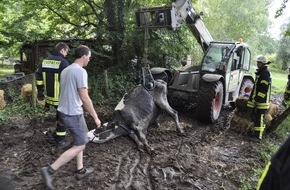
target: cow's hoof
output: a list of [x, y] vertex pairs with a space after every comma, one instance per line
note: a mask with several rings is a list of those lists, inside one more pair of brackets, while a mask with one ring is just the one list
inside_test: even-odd
[[146, 150], [149, 155], [150, 155], [154, 154], [155, 150], [153, 148], [149, 147], [147, 147]]
[[149, 155], [153, 156], [157, 154], [156, 153], [155, 149], [151, 148]]
[[180, 134], [184, 134], [185, 133], [183, 129], [179, 129], [178, 132]]

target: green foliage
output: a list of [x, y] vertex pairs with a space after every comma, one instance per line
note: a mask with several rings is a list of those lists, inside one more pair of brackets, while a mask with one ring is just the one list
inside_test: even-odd
[[251, 173], [246, 175], [240, 176], [240, 183], [241, 185], [239, 189], [242, 190], [251, 190], [256, 189], [257, 185], [257, 181], [259, 180], [260, 176], [259, 174], [263, 172], [263, 169], [255, 167], [255, 169], [254, 167]]
[[37, 104], [36, 108], [34, 109], [31, 104], [32, 103], [26, 103], [24, 102], [20, 99], [16, 100], [13, 101], [13, 102], [7, 105], [4, 109], [0, 110], [0, 124], [6, 124], [9, 122], [9, 118], [14, 118], [10, 116], [14, 116], [13, 115], [17, 116], [21, 115], [22, 117], [26, 117], [30, 118], [39, 116], [40, 117], [41, 117], [49, 112], [47, 112], [45, 111], [43, 105]]
[[[281, 39], [279, 45], [277, 55], [277, 60], [276, 58], [277, 65], [279, 65], [281, 69], [286, 70], [290, 64], [289, 61], [290, 57], [289, 46], [290, 40], [290, 36], [286, 35], [284, 35]], [[288, 23], [285, 30], [288, 31], [290, 30], [290, 24]]]
[[89, 80], [89, 91], [91, 98], [96, 105], [109, 106], [115, 106], [120, 100], [123, 95], [131, 90], [135, 87], [138, 82], [138, 77], [139, 71], [135, 69], [129, 65], [119, 65], [112, 67], [108, 69], [108, 92], [106, 92], [106, 88], [104, 78], [104, 73], [101, 71], [94, 73], [88, 70]]
[[272, 81], [272, 94], [280, 94], [284, 93], [285, 89], [288, 79], [288, 72], [282, 70], [271, 66], [271, 63], [270, 66], [269, 70], [271, 71]]
[[275, 131], [277, 135], [278, 135], [283, 138], [280, 139], [285, 139], [290, 136], [290, 120], [288, 116], [280, 125], [276, 131]]
[[0, 124], [2, 125], [6, 123], [7, 121], [7, 115], [4, 110], [0, 110]]
[[10, 101], [15, 102], [20, 100], [21, 98], [19, 91], [12, 88], [8, 88], [6, 91], [6, 95]]
[[268, 16], [268, 6], [273, 1], [269, 0], [261, 0], [239, 1], [226, 0], [222, 1], [214, 0], [204, 0], [206, 1], [201, 1], [195, 6], [196, 10], [201, 11], [204, 13], [203, 19], [205, 24], [210, 32], [214, 39], [220, 41], [236, 41], [240, 38], [243, 38], [244, 42], [248, 44], [252, 53], [252, 55], [256, 55], [262, 53], [264, 54], [268, 52], [271, 53], [275, 52], [275, 43], [273, 39], [267, 33], [267, 28], [270, 24]]

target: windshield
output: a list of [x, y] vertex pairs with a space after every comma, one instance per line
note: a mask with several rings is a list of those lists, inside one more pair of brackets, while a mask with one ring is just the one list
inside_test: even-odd
[[227, 57], [228, 57], [230, 51], [234, 45], [235, 44], [227, 44], [213, 43], [209, 48], [205, 55], [203, 59], [202, 66], [201, 70], [206, 71], [213, 72], [220, 68], [220, 66], [223, 60]]

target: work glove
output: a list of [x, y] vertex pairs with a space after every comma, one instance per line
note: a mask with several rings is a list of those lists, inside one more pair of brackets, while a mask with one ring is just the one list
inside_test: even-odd
[[262, 102], [262, 97], [258, 96], [255, 97], [255, 102], [260, 103], [258, 102]]
[[287, 101], [289, 100], [289, 94], [285, 93], [284, 94], [284, 100]]

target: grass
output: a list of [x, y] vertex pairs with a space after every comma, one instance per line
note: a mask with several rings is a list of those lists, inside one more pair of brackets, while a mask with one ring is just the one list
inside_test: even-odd
[[284, 93], [285, 88], [288, 80], [288, 73], [285, 71], [279, 70], [281, 69], [270, 68], [272, 79], [272, 94], [280, 94]]

